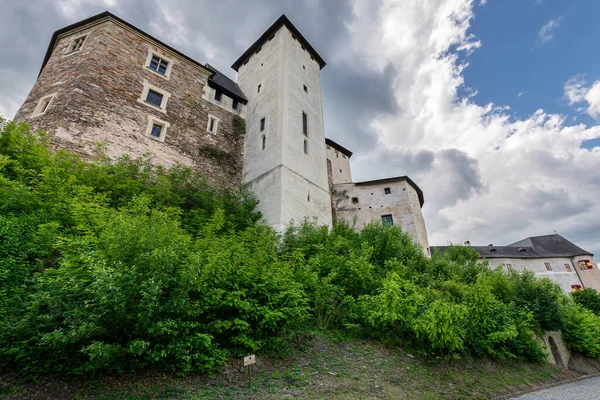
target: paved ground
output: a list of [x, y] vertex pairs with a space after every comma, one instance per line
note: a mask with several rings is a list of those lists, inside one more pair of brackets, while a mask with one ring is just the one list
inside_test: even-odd
[[600, 377], [586, 379], [576, 382], [559, 386], [552, 388], [539, 391], [528, 394], [516, 398], [514, 399], [527, 400], [587, 400], [600, 399]]

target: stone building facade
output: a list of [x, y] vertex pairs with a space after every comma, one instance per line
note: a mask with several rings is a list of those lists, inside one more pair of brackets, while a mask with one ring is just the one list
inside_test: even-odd
[[334, 216], [338, 220], [343, 220], [359, 229], [373, 221], [381, 221], [385, 224], [399, 226], [412, 237], [415, 242], [421, 245], [426, 254], [431, 255], [429, 245], [426, 227], [421, 208], [425, 202], [422, 190], [407, 176], [402, 176], [376, 180], [357, 182], [352, 182], [350, 163], [352, 152], [330, 139], [326, 139], [327, 153], [327, 165], [332, 196], [332, 207]]
[[259, 200], [257, 207], [266, 222], [280, 230], [293, 221], [299, 222], [306, 218], [330, 227], [334, 217], [355, 223], [358, 229], [373, 220], [400, 225], [428, 252], [428, 241], [422, 214], [423, 192], [407, 177], [398, 177], [385, 180], [353, 183], [350, 166], [351, 152], [325, 137], [320, 72], [325, 65], [324, 60], [284, 14], [270, 27], [231, 66], [239, 75], [236, 83], [210, 65], [199, 63], [107, 11], [59, 30], [52, 37], [38, 78], [15, 119], [48, 132], [53, 147], [80, 153], [87, 160], [95, 159], [99, 149], [113, 160], [127, 154], [133, 157], [149, 156], [154, 163], [170, 167], [181, 163], [203, 172], [213, 183], [232, 187], [243, 184], [250, 188]]
[[[16, 114], [15, 119], [29, 123], [35, 129], [48, 131], [53, 147], [79, 152], [86, 159], [93, 159], [100, 145], [108, 156], [114, 159], [126, 154], [137, 157], [149, 154], [155, 163], [170, 167], [176, 164], [188, 165], [203, 172], [216, 184], [236, 185], [240, 183], [243, 163], [244, 120], [246, 100], [242, 93], [231, 93], [238, 86], [231, 82], [228, 86], [215, 84], [214, 80], [223, 79], [214, 69], [196, 62], [111, 14], [104, 13], [59, 30], [54, 34], [39, 76], [25, 102]], [[215, 99], [215, 92], [221, 90], [220, 101]]]

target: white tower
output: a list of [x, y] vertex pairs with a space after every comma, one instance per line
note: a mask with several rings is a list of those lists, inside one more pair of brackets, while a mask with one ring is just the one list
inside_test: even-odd
[[290, 221], [300, 222], [306, 217], [310, 218], [317, 217], [318, 223], [330, 226], [332, 222], [331, 203], [328, 185], [320, 75], [320, 70], [326, 63], [287, 18], [283, 14], [231, 67], [238, 72], [238, 84], [248, 99], [247, 110], [243, 181], [259, 198], [258, 209], [267, 223], [282, 231]]

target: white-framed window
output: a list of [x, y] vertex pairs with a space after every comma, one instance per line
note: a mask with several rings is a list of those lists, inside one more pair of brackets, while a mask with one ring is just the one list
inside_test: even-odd
[[137, 101], [152, 108], [162, 112], [166, 113], [167, 102], [171, 94], [151, 84], [147, 80], [143, 80], [144, 88], [140, 97]]
[[216, 134], [218, 130], [218, 124], [220, 120], [215, 116], [214, 116], [210, 114], [208, 116], [207, 132], [208, 132], [212, 134]]
[[58, 93], [52, 93], [54, 94], [47, 95], [43, 97], [39, 100], [37, 105], [32, 114], [31, 117], [36, 117], [44, 114], [48, 109], [52, 101], [56, 95]]
[[157, 141], [164, 142], [165, 140], [166, 134], [170, 124], [153, 116], [148, 116], [148, 123], [145, 135]]
[[171, 70], [174, 63], [173, 59], [167, 56], [160, 52], [154, 50], [150, 47], [148, 47], [148, 53], [144, 67], [148, 70], [168, 80], [170, 79]]
[[84, 33], [82, 34], [76, 35], [72, 37], [65, 51], [65, 55], [71, 55], [77, 53], [81, 51], [86, 40], [88, 35], [88, 33]]

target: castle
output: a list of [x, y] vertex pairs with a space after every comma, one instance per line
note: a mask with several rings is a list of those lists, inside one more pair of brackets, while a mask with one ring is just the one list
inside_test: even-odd
[[403, 176], [353, 183], [350, 168], [351, 151], [325, 137], [320, 76], [325, 61], [284, 14], [256, 40], [231, 66], [239, 74], [236, 83], [210, 65], [196, 61], [109, 12], [104, 12], [56, 31], [52, 37], [37, 80], [15, 119], [48, 132], [54, 147], [77, 152], [87, 159], [93, 158], [100, 142], [109, 157], [152, 155], [153, 162], [169, 167], [178, 164], [184, 164], [204, 173], [213, 183], [233, 187], [244, 183], [259, 199], [257, 207], [266, 222], [281, 231], [292, 221], [301, 222], [305, 217], [331, 227], [334, 218], [354, 223], [358, 229], [373, 220], [398, 225], [430, 254], [425, 222], [421, 211], [424, 201], [423, 192], [410, 178]]

